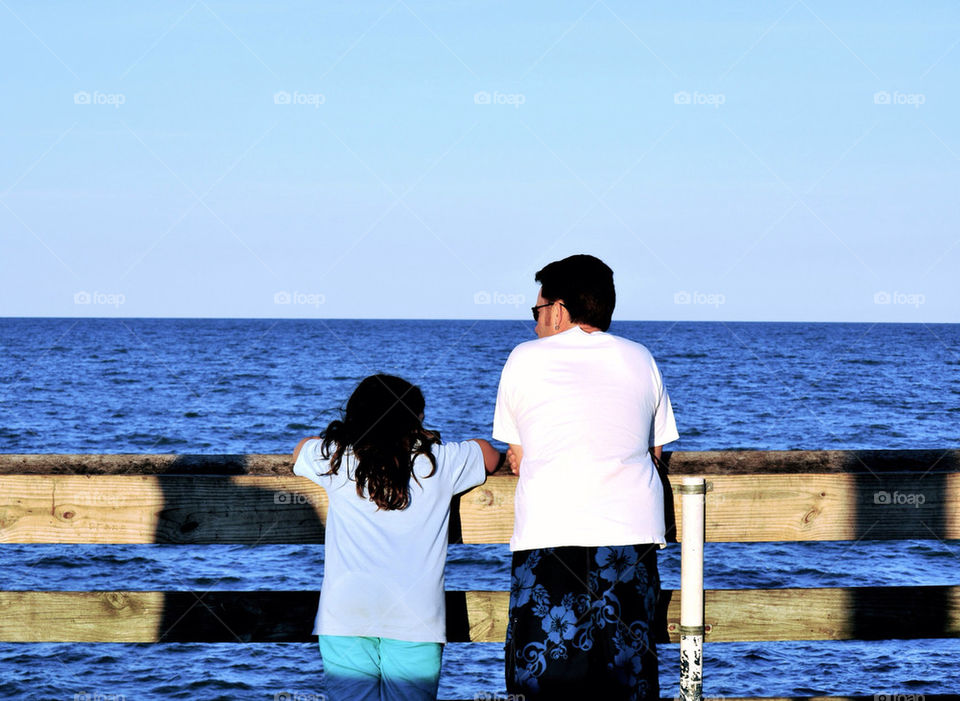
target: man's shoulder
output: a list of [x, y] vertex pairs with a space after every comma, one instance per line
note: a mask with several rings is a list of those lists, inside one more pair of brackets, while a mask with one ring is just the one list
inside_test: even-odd
[[538, 338], [522, 342], [513, 348], [508, 357], [508, 362], [512, 363], [521, 362], [525, 359], [532, 356], [536, 356], [546, 351], [549, 346], [546, 342], [550, 338]]
[[611, 344], [618, 346], [627, 352], [631, 352], [644, 357], [652, 359], [652, 354], [646, 346], [636, 341], [631, 340], [621, 336], [608, 333], [604, 335], [610, 340]]
[[[572, 337], [568, 338], [561, 334], [535, 339], [520, 343], [510, 353], [509, 360], [514, 363], [523, 361], [530, 358], [538, 358], [555, 351], [561, 352], [571, 346], [584, 347], [584, 342], [583, 338]], [[623, 353], [647, 360], [653, 360], [652, 354], [646, 346], [638, 342], [607, 332], [596, 332], [591, 334], [587, 346], [614, 348]]]

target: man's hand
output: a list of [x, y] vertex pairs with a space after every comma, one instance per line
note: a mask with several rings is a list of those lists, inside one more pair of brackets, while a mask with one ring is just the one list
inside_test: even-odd
[[523, 452], [521, 445], [510, 444], [506, 454], [506, 463], [509, 467], [511, 472], [515, 475], [519, 475], [520, 465], [522, 460]]
[[662, 457], [662, 445], [660, 446], [651, 446], [649, 450], [655, 466], [658, 470], [662, 469], [662, 465], [661, 461]]

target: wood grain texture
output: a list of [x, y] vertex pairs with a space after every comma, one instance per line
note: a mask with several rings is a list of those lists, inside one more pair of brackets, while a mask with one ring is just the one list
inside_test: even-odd
[[322, 543], [328, 503], [324, 490], [305, 479], [292, 475], [284, 477], [259, 476], [43, 475], [0, 475], [0, 542], [59, 543], [153, 543], [186, 544], [233, 543]]
[[[28, 475], [0, 475], [0, 542], [47, 543], [161, 543], [184, 544], [227, 543], [322, 543], [328, 503], [324, 489], [298, 476], [240, 475]], [[881, 539], [960, 539], [960, 473], [887, 473], [706, 475], [706, 540], [738, 542]], [[451, 525], [451, 542], [478, 543], [507, 543], [513, 530], [515, 477], [498, 474], [457, 499]], [[680, 496], [675, 492], [682, 476], [671, 476], [668, 481], [675, 494], [668, 501], [668, 540], [682, 539], [682, 532], [675, 531], [673, 515], [681, 512]]]
[[[707, 486], [705, 517], [706, 540], [731, 542], [884, 539], [960, 539], [960, 473], [939, 473], [885, 472], [874, 474], [863, 473], [722, 475], [705, 475]], [[679, 494], [674, 494], [674, 510], [680, 514]], [[682, 539], [678, 521], [678, 539]], [[671, 477], [674, 489], [678, 483]]]

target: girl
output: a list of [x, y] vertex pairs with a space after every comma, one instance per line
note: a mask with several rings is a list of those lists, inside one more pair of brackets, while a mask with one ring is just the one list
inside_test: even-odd
[[293, 453], [295, 473], [322, 485], [330, 501], [325, 538], [325, 568], [314, 632], [318, 637], [330, 700], [436, 699], [446, 624], [443, 570], [447, 551], [450, 498], [481, 483], [501, 464], [502, 456], [484, 439], [442, 444], [438, 433], [423, 429], [424, 399], [420, 389], [398, 377], [380, 374], [365, 378], [349, 398], [343, 420], [333, 420], [321, 436], [302, 439]]

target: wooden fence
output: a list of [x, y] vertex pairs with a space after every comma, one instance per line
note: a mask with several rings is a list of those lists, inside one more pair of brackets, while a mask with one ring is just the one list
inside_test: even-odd
[[[289, 455], [0, 455], [0, 543], [90, 543], [241, 544], [323, 543], [327, 503], [323, 489], [292, 473]], [[684, 476], [703, 476], [707, 479], [705, 540], [731, 542], [923, 539], [960, 540], [960, 451], [742, 451], [680, 452], [665, 455], [664, 484], [671, 490], [667, 500], [668, 538], [680, 540], [679, 495], [672, 491]], [[317, 601], [315, 591], [283, 592], [215, 591], [0, 591], [0, 642], [303, 642], [314, 640], [310, 633]], [[705, 643], [735, 641], [953, 638], [960, 636], [960, 585], [709, 590], [704, 593]], [[496, 475], [458, 499], [451, 522], [451, 543], [507, 543], [512, 530], [515, 477]], [[447, 592], [449, 641], [454, 642], [503, 642], [509, 592], [502, 591]], [[658, 641], [679, 641], [679, 592], [663, 590]]]

